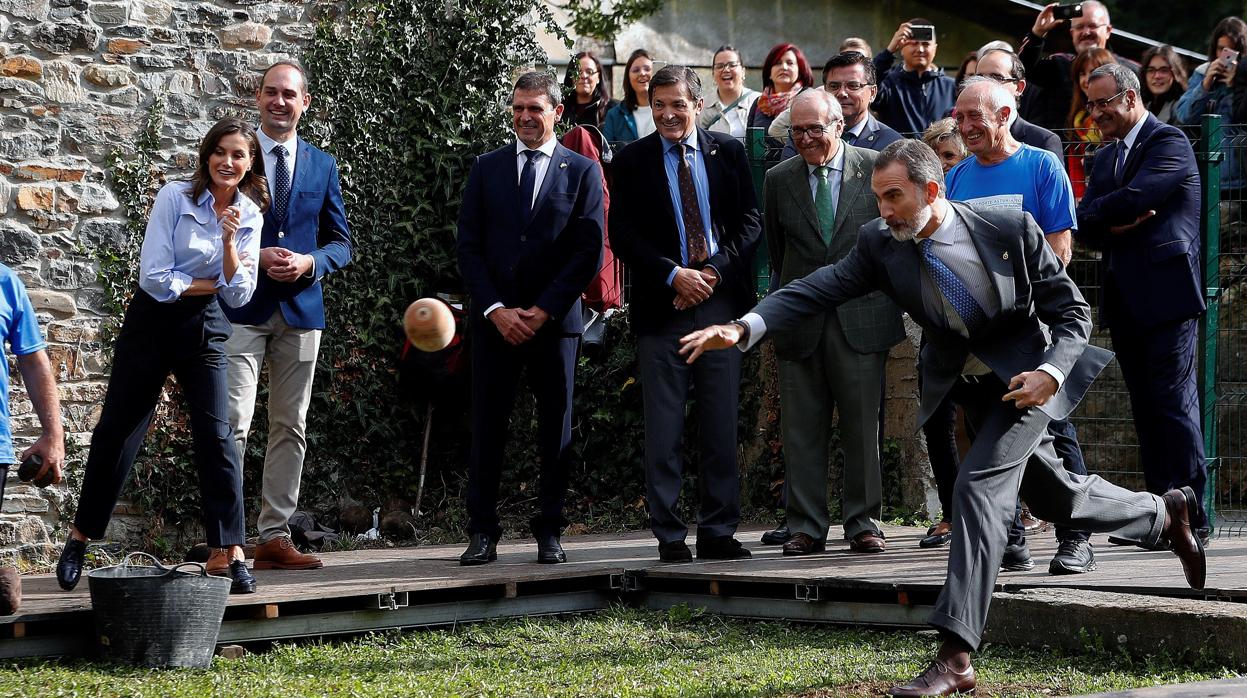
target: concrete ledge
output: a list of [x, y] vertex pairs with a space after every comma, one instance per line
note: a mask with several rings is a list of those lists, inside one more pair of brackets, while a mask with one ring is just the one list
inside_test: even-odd
[[1136, 689], [1114, 692], [1085, 695], [1081, 698], [1234, 698], [1247, 695], [1247, 678], [1218, 680]]
[[1012, 645], [1051, 646], [1074, 650], [1101, 648], [1142, 656], [1163, 653], [1187, 659], [1202, 657], [1240, 670], [1247, 667], [1247, 604], [1227, 602], [1182, 599], [1071, 589], [1048, 588], [995, 593], [984, 640]]

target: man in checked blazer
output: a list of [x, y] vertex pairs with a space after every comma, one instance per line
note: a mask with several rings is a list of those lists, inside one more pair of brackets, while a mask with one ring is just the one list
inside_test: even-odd
[[[780, 381], [780, 420], [786, 468], [786, 520], [792, 535], [783, 548], [784, 555], [804, 555], [823, 551], [830, 522], [827, 504], [827, 475], [833, 411], [839, 408], [840, 441], [845, 455], [842, 493], [844, 534], [855, 552], [882, 552], [886, 545], [878, 522], [881, 514], [881, 482], [878, 432], [881, 383], [889, 348], [905, 336], [899, 308], [881, 292], [875, 292], [814, 316], [793, 330], [775, 335]], [[877, 152], [848, 145], [840, 139], [844, 124], [841, 106], [830, 92], [811, 90], [798, 95], [791, 108], [791, 134], [800, 157], [790, 158], [768, 172], [764, 186], [764, 227], [772, 265], [772, 290], [823, 267], [841, 260], [853, 248], [859, 227], [878, 217], [878, 208], [868, 182]]]

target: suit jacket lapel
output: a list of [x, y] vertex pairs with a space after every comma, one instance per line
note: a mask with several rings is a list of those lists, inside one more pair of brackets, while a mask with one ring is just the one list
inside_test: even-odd
[[669, 191], [669, 185], [666, 172], [665, 163], [666, 154], [665, 147], [665, 142], [657, 132], [646, 137], [652, 141], [650, 145], [645, 146], [645, 140], [641, 141], [638, 145], [651, 148], [653, 152], [651, 156], [642, 158], [643, 162], [650, 168], [649, 181], [653, 183], [657, 191], [657, 197], [661, 204], [662, 210], [666, 212], [670, 222], [669, 230], [677, 230], [676, 215]]
[[998, 241], [997, 229], [966, 206], [951, 203], [962, 215], [969, 233], [996, 294], [1000, 311], [998, 316], [1003, 314], [1014, 305], [1015, 292], [1014, 267], [1008, 259], [1007, 248]]
[[[1142, 149], [1144, 143], [1160, 122], [1149, 112], [1144, 117], [1145, 121], [1138, 134], [1133, 145], [1127, 153], [1126, 159], [1122, 166], [1120, 182], [1116, 182], [1119, 186], [1130, 181], [1134, 171], [1138, 169], [1141, 160], [1138, 154]], [[1121, 140], [1119, 147], [1125, 142]]]
[[821, 236], [819, 232], [819, 223], [813, 197], [810, 191], [808, 169], [803, 160], [798, 156], [794, 161], [799, 161], [799, 165], [791, 168], [784, 185], [793, 200], [808, 222], [811, 236], [821, 243]]
[[[556, 144], [555, 148], [548, 166], [541, 186], [532, 209], [532, 215], [528, 222], [535, 218], [537, 212], [544, 204], [549, 192], [553, 189], [555, 184], [566, 176], [567, 161], [569, 151], [560, 144]], [[518, 193], [518, 180], [517, 182], [517, 195]]]
[[295, 167], [294, 176], [291, 185], [291, 195], [292, 199], [296, 192], [305, 190], [308, 181], [310, 177], [311, 162], [310, 153], [310, 147], [307, 142], [300, 138], [297, 142], [298, 146], [297, 162]]
[[[885, 243], [884, 252], [884, 266], [894, 288], [898, 305], [906, 309], [915, 308], [925, 310], [925, 304], [922, 297], [922, 276], [921, 261], [918, 255], [918, 246], [912, 241], [900, 242], [889, 238]], [[942, 319], [934, 318], [936, 325], [942, 324]]]
[[708, 212], [712, 227], [715, 225], [715, 211], [719, 209], [717, 199], [724, 190], [723, 181], [722, 163], [719, 154], [719, 144], [706, 130], [698, 128], [697, 132], [698, 142], [707, 175], [708, 189], [708, 200], [712, 209]]
[[846, 149], [844, 158], [841, 184], [832, 231], [833, 240], [839, 234], [850, 214], [855, 203], [862, 194], [865, 183], [865, 179], [862, 173], [862, 157], [852, 148], [843, 143], [841, 147]]

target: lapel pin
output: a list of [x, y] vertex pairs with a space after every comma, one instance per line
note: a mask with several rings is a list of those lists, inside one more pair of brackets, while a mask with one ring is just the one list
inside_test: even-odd
[[710, 155], [712, 156], [717, 155], [718, 150], [719, 149], [715, 148], [710, 151]]
[[568, 167], [568, 164], [565, 162], [561, 162], [559, 166], [561, 168], [559, 169], [564, 169]]
[[1008, 260], [1009, 256], [1007, 252], [1007, 251], [1002, 254], [1002, 260]]
[[855, 175], [855, 176], [857, 179], [861, 179], [863, 175], [862, 174], [859, 170]]

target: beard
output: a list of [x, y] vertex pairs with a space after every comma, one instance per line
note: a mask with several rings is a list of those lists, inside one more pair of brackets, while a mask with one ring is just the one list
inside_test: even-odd
[[921, 208], [911, 217], [899, 225], [894, 225], [891, 221], [887, 221], [888, 228], [891, 235], [897, 242], [906, 242], [911, 241], [916, 237], [917, 233], [926, 227], [932, 216], [932, 208], [928, 205]]

